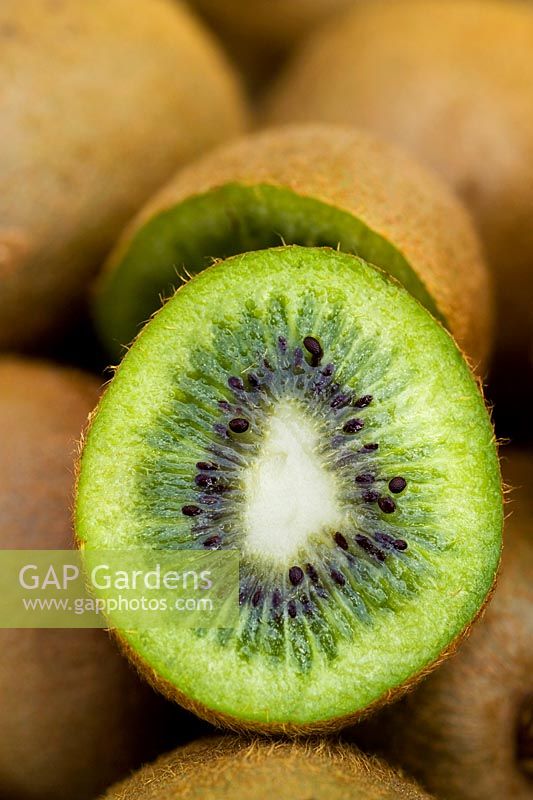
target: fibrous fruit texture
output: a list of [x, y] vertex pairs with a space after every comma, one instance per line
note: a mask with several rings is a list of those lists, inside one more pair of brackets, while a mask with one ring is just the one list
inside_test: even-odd
[[180, 281], [179, 275], [198, 273], [216, 258], [282, 244], [326, 245], [356, 254], [391, 273], [438, 318], [443, 320], [476, 367], [482, 368], [490, 346], [491, 302], [487, 273], [471, 223], [458, 202], [439, 181], [397, 151], [363, 133], [333, 126], [315, 125], [275, 129], [250, 136], [222, 148], [182, 171], [141, 213], [118, 246], [100, 280], [95, 297], [95, 315], [102, 337], [114, 355], [120, 355], [143, 323]]
[[439, 659], [476, 616], [492, 584], [499, 559], [502, 507], [498, 462], [490, 422], [475, 381], [449, 334], [399, 285], [358, 258], [331, 250], [292, 246], [237, 256], [202, 272], [180, 290], [147, 325], [123, 361], [92, 422], [81, 459], [76, 508], [77, 535], [84, 548], [135, 547], [237, 550], [240, 555], [239, 624], [230, 630], [200, 633], [171, 625], [161, 632], [118, 632], [126, 647], [148, 676], [168, 694], [205, 717], [237, 727], [295, 732], [336, 727], [398, 691]]
[[516, 490], [511, 492], [505, 528], [502, 571], [492, 599], [482, 620], [455, 656], [432, 675], [408, 697], [353, 730], [353, 736], [363, 747], [382, 752], [395, 763], [400, 764], [440, 797], [456, 800], [505, 800], [530, 800], [533, 794], [533, 552], [533, 505], [531, 501], [533, 462], [530, 454], [512, 452], [503, 457], [504, 477]]
[[533, 331], [531, 266], [533, 257], [533, 4], [503, 0], [403, 0], [399, 2], [376, 1], [358, 3], [339, 19], [310, 37], [282, 76], [267, 102], [267, 119], [272, 123], [319, 121], [359, 125], [403, 146], [442, 175], [466, 203], [475, 218], [496, 280], [499, 311], [498, 349], [509, 369], [509, 359], [522, 371], [527, 360], [532, 369]]

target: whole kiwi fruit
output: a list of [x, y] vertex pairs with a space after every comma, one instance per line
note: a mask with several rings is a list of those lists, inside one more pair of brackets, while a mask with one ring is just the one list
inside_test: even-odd
[[[147, 758], [157, 755], [159, 699], [141, 682], [126, 661], [119, 655], [105, 631], [85, 629], [2, 629], [0, 635], [0, 796], [14, 800], [88, 800]], [[2, 549], [67, 549], [72, 546], [71, 499], [76, 444], [83, 424], [98, 398], [100, 388], [95, 378], [43, 363], [4, 358], [0, 362], [0, 524]]]
[[244, 739], [230, 737], [203, 739], [164, 756], [154, 763], [147, 766], [106, 793], [105, 800], [174, 800], [179, 797], [201, 800], [232, 798], [237, 797], [241, 800], [269, 800], [274, 797], [284, 800], [307, 800], [311, 797], [317, 800], [429, 800], [429, 796], [408, 779], [376, 759], [365, 757], [355, 749], [331, 740], [308, 740], [300, 743], [262, 739]]
[[398, 143], [439, 172], [462, 198], [474, 216], [496, 279], [499, 310], [497, 345], [508, 379], [511, 365], [519, 375], [533, 360], [533, 283], [530, 276], [533, 259], [533, 16], [533, 3], [508, 0], [407, 0], [398, 2], [361, 2], [330, 24], [314, 34], [304, 43], [273, 89], [266, 103], [266, 118], [270, 123], [311, 120], [359, 125]]
[[[206, 719], [232, 728], [298, 734], [337, 729], [405, 690], [444, 657], [467, 632], [490, 592], [499, 561], [502, 521], [502, 493], [493, 431], [478, 385], [451, 336], [398, 282], [355, 256], [331, 249], [292, 245], [238, 255], [207, 268], [182, 286], [142, 331], [119, 366], [91, 421], [80, 460], [75, 511], [76, 534], [85, 552], [112, 549], [178, 550], [215, 559], [227, 550], [238, 554], [241, 574], [222, 583], [223, 599], [235, 605], [235, 623], [186, 626], [174, 615], [166, 616], [158, 630], [124, 624], [112, 613], [107, 617], [127, 653], [156, 688]], [[97, 587], [104, 603], [114, 595], [113, 587]], [[139, 602], [144, 588], [137, 584], [134, 596]]]
[[292, 47], [311, 30], [335, 14], [353, 4], [354, 0], [260, 0], [250, 3], [245, 0], [189, 0], [191, 6], [200, 13], [224, 43], [229, 54], [238, 65], [250, 89], [256, 94], [276, 72]]
[[356, 254], [386, 270], [407, 287], [411, 293], [445, 323], [480, 372], [490, 347], [491, 299], [488, 277], [476, 236], [467, 214], [445, 186], [401, 153], [369, 135], [342, 126], [306, 125], [274, 129], [250, 135], [220, 148], [184, 169], [141, 211], [115, 249], [97, 285], [94, 304], [96, 321], [104, 342], [115, 357], [120, 355], [144, 322], [180, 282], [180, 275], [196, 273], [218, 258], [280, 244], [326, 245]]
[[511, 493], [505, 530], [502, 569], [495, 592], [483, 618], [455, 656], [434, 673], [406, 698], [355, 729], [353, 738], [366, 748], [378, 749], [417, 777], [431, 791], [450, 800], [529, 800], [533, 795], [533, 566], [533, 507], [531, 490], [533, 483], [533, 455], [522, 452], [512, 452], [502, 459], [506, 481], [511, 486], [519, 488]]
[[32, 344], [76, 312], [88, 282], [126, 221], [174, 169], [205, 149], [243, 129], [243, 103], [237, 81], [211, 37], [178, 0], [90, 0], [4, 0], [0, 5], [0, 81], [4, 87], [0, 112], [1, 149], [0, 158], [0, 347], [21, 348]]

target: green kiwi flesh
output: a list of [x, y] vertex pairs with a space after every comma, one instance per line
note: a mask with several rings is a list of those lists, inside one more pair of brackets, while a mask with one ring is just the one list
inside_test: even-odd
[[533, 457], [525, 451], [506, 451], [502, 459], [504, 481], [512, 488], [505, 526], [502, 565], [496, 588], [483, 618], [454, 657], [437, 670], [408, 696], [350, 730], [347, 737], [365, 749], [379, 753], [414, 776], [429, 790], [448, 800], [530, 800], [533, 794], [533, 584], [533, 506], [531, 490], [533, 471]]
[[496, 575], [501, 544], [502, 502], [498, 461], [491, 424], [478, 387], [452, 338], [416, 300], [395, 281], [357, 257], [329, 249], [290, 246], [236, 256], [203, 271], [182, 287], [146, 326], [121, 363], [91, 423], [80, 460], [75, 519], [78, 540], [85, 549], [133, 547], [237, 550], [240, 554], [240, 619], [236, 629], [206, 633], [170, 626], [161, 631], [117, 631], [126, 650], [155, 685], [199, 714], [235, 727], [297, 732], [338, 726], [400, 690], [439, 659], [464, 632], [482, 607]]
[[207, 192], [189, 197], [157, 214], [141, 226], [111, 269], [104, 272], [94, 304], [94, 313], [99, 332], [110, 353], [118, 357], [138, 332], [140, 326], [161, 306], [161, 298], [170, 296], [184, 279], [184, 270], [191, 275], [205, 269], [214, 259], [276, 246], [282, 243], [309, 246], [328, 246], [357, 255], [385, 269], [403, 284], [435, 316], [446, 324], [446, 320], [422, 281], [403, 254], [389, 241], [352, 213], [315, 199], [301, 195], [285, 187], [258, 183], [253, 185], [235, 182], [216, 187]]

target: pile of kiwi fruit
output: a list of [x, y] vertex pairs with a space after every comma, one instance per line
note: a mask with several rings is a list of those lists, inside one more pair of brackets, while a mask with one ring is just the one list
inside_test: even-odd
[[[533, 386], [532, 280], [533, 254], [533, 6], [524, 0], [290, 0], [255, 4], [204, 0], [5, 0], [0, 9], [3, 147], [0, 156], [0, 550], [48, 550], [177, 552], [207, 558], [237, 554], [231, 624], [185, 626], [165, 615], [155, 626], [130, 625], [108, 608], [107, 629], [0, 628], [0, 800], [134, 800], [312, 798], [484, 800], [533, 799], [533, 457], [528, 392]], [[93, 589], [104, 604], [112, 590]]]

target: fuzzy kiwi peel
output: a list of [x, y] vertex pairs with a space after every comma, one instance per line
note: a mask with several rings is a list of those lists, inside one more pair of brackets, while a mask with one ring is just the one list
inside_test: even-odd
[[291, 246], [240, 255], [206, 269], [181, 288], [143, 330], [118, 369], [92, 421], [81, 456], [75, 513], [77, 535], [82, 546], [91, 549], [136, 546], [240, 550], [240, 622], [227, 639], [212, 631], [206, 639], [189, 630], [173, 628], [164, 635], [117, 631], [125, 650], [155, 686], [201, 716], [230, 727], [297, 733], [337, 728], [402, 691], [453, 647], [482, 607], [493, 582], [499, 560], [502, 506], [498, 461], [490, 422], [476, 383], [449, 334], [401, 286], [360, 259], [328, 249]]
[[3, 0], [0, 6], [1, 83], [11, 88], [3, 95], [1, 112], [2, 146], [0, 157], [0, 267], [2, 274], [0, 301], [0, 346], [11, 349], [30, 346], [72, 318], [85, 299], [86, 288], [126, 222], [173, 171], [189, 159], [243, 130], [245, 111], [237, 80], [209, 33], [191, 15], [184, 3], [162, 0], [92, 0], [86, 3], [75, 0]]
[[108, 791], [104, 800], [173, 800], [178, 797], [207, 800], [211, 798], [239, 798], [243, 800], [270, 800], [273, 796], [283, 800], [307, 800], [311, 797], [320, 800], [429, 800], [429, 796], [412, 782], [377, 759], [364, 756], [354, 748], [331, 740], [314, 739], [298, 743], [260, 739], [245, 739], [230, 737], [203, 739], [166, 755]]
[[516, 374], [524, 371], [525, 364], [532, 370], [533, 332], [531, 263], [533, 256], [533, 3], [510, 0], [404, 0], [397, 2], [377, 1], [357, 4], [330, 25], [312, 35], [282, 73], [266, 101], [265, 120], [270, 124], [303, 123], [309, 120], [361, 126], [403, 146], [445, 178], [473, 214], [494, 276], [497, 290], [497, 354], [505, 369], [504, 377], [508, 385], [510, 360]]
[[508, 800], [529, 800], [533, 792], [533, 655], [531, 645], [533, 638], [533, 505], [531, 499], [533, 480], [533, 457], [525, 452], [511, 451], [502, 458], [504, 477], [511, 490], [505, 529], [502, 568], [496, 589], [483, 617], [456, 655], [434, 673], [409, 696], [353, 729], [350, 737], [366, 749], [380, 752], [396, 764], [400, 764], [437, 795], [452, 800]]
[[363, 133], [336, 126], [310, 125], [283, 128], [257, 133], [226, 146], [184, 169], [137, 217], [114, 252], [96, 287], [94, 311], [99, 333], [113, 355], [119, 357], [144, 322], [180, 282], [180, 274], [194, 274], [209, 265], [213, 259], [281, 244], [326, 245], [356, 254], [391, 273], [438, 318], [445, 323], [480, 372], [490, 347], [491, 301], [487, 272], [470, 221], [456, 200], [439, 181], [397, 151]]
[[[157, 753], [153, 732], [145, 736], [149, 721], [161, 720], [162, 702], [141, 681], [112, 645], [105, 631], [84, 629], [5, 629], [0, 631], [0, 796], [20, 800], [90, 800], [111, 783]], [[73, 546], [71, 515], [73, 467], [79, 433], [100, 394], [98, 380], [88, 375], [48, 364], [5, 357], [0, 360], [0, 489], [1, 549], [67, 549]]]

